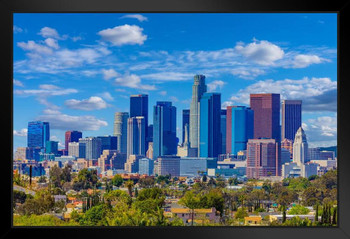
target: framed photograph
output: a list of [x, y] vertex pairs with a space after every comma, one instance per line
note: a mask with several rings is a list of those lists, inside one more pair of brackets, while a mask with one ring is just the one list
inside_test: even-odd
[[349, 118], [346, 106], [349, 57], [348, 37], [350, 1], [314, 5], [304, 1], [285, 2], [275, 1], [179, 1], [73, 1], [14, 0], [1, 2], [3, 61], [1, 66], [5, 85], [3, 97], [6, 122], [10, 140], [6, 140], [2, 178], [6, 186], [5, 220], [1, 235], [5, 238], [22, 238], [29, 235], [37, 238], [52, 237], [61, 238], [126, 236], [222, 238], [350, 238], [350, 208], [348, 126]]

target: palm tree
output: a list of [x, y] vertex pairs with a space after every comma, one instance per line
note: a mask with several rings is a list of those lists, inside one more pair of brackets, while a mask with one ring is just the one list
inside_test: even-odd
[[129, 189], [128, 190], [130, 197], [132, 197], [132, 190], [134, 186], [134, 182], [131, 180], [127, 180], [129, 181], [125, 182], [125, 186]]

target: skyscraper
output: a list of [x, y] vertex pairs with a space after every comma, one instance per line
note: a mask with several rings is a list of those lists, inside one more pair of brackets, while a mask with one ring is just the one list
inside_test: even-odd
[[101, 139], [101, 150], [103, 153], [103, 150], [117, 150], [117, 140], [118, 142], [117, 136], [97, 136], [97, 138]]
[[190, 110], [188, 109], [184, 109], [182, 112], [182, 143], [186, 142], [185, 141], [185, 125], [188, 124], [189, 126], [190, 122], [189, 124], [190, 118]]
[[122, 153], [126, 153], [127, 151], [127, 126], [129, 115], [129, 113], [127, 112], [117, 112], [115, 113], [114, 122], [114, 136], [117, 136], [117, 150]]
[[82, 132], [78, 131], [66, 131], [65, 134], [65, 151], [67, 155], [68, 153], [68, 144], [71, 142], [79, 142], [79, 139], [82, 138]]
[[50, 140], [50, 131], [49, 122], [33, 121], [28, 123], [27, 140], [27, 146], [31, 148], [39, 147], [41, 148], [45, 148], [46, 146], [46, 142]]
[[308, 145], [305, 132], [304, 131], [300, 126], [295, 135], [293, 146], [293, 162], [300, 166], [302, 164], [306, 163], [308, 160]]
[[145, 136], [146, 129], [145, 118], [142, 116], [138, 116], [136, 117], [132, 117], [128, 119], [127, 138], [127, 158], [129, 158], [129, 155], [145, 155], [146, 153], [146, 134]]
[[85, 158], [89, 160], [92, 159], [98, 159], [100, 156], [102, 152], [101, 147], [101, 139], [94, 137], [89, 137], [85, 138], [81, 138], [79, 139], [79, 143], [85, 144]]
[[294, 140], [295, 135], [297, 131], [302, 124], [302, 101], [300, 100], [283, 100], [282, 103], [282, 125], [281, 134], [282, 140], [285, 139]]
[[273, 176], [279, 176], [280, 164], [280, 155], [279, 148], [278, 144], [275, 139], [249, 139], [247, 145], [247, 166], [246, 170], [247, 178], [254, 178], [259, 179], [260, 177]]
[[225, 109], [221, 109], [221, 121], [220, 125], [221, 129], [220, 128], [221, 136], [221, 152], [219, 153], [224, 154], [226, 153], [226, 134], [227, 114], [227, 110]]
[[254, 111], [247, 107], [243, 106], [228, 106], [227, 109], [226, 145], [226, 153], [237, 155], [238, 152], [242, 150], [246, 150], [248, 139], [252, 139], [254, 136]]
[[199, 153], [200, 157], [216, 157], [220, 154], [221, 150], [221, 126], [220, 128], [221, 120], [221, 94], [217, 93], [204, 93], [201, 98], [200, 102], [199, 133], [199, 137], [200, 141], [199, 146]]
[[[144, 117], [145, 127], [145, 134], [146, 138], [144, 139], [148, 140], [149, 139], [148, 134], [148, 95], [144, 94], [140, 94], [136, 95], [131, 95], [130, 98], [130, 118], [133, 117], [142, 116]], [[148, 142], [146, 142], [146, 152], [148, 148]]]
[[280, 143], [280, 94], [273, 94], [250, 94], [250, 106], [254, 113], [254, 139], [263, 138], [270, 138], [275, 139]]
[[192, 148], [197, 148], [198, 150], [199, 144], [199, 113], [200, 115], [199, 108], [199, 103], [203, 94], [207, 91], [207, 87], [205, 83], [205, 76], [203, 75], [195, 75], [194, 78], [194, 83], [192, 87], [192, 100], [190, 106], [190, 143]]
[[154, 106], [153, 121], [153, 159], [157, 159], [159, 156], [170, 155], [176, 155], [177, 149], [176, 126], [176, 107], [172, 106], [172, 102], [159, 102]]

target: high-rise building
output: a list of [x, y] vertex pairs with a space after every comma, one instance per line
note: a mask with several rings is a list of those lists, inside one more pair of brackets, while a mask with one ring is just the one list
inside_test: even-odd
[[306, 163], [308, 159], [308, 145], [306, 135], [302, 127], [299, 127], [296, 134], [295, 135], [293, 146], [293, 162], [295, 163], [299, 166]]
[[121, 152], [122, 153], [126, 153], [127, 151], [127, 122], [129, 117], [129, 113], [127, 112], [117, 112], [115, 113], [114, 122], [114, 136], [117, 136], [117, 150]]
[[97, 160], [100, 156], [102, 152], [101, 147], [101, 139], [94, 137], [89, 137], [85, 138], [81, 138], [79, 139], [79, 143], [81, 143], [85, 144], [85, 158], [89, 160], [93, 160], [91, 159]]
[[254, 113], [254, 139], [263, 138], [269, 138], [276, 139], [276, 141], [280, 142], [280, 94], [274, 94], [268, 93], [270, 94], [250, 94], [250, 106]]
[[67, 154], [68, 150], [68, 146], [69, 142], [79, 142], [79, 139], [82, 138], [82, 132], [78, 131], [66, 131], [65, 134], [65, 151], [67, 155], [68, 153]]
[[50, 153], [57, 154], [58, 152], [58, 142], [56, 141], [47, 141], [46, 144], [45, 153], [49, 154]]
[[79, 158], [85, 158], [86, 148], [86, 144], [81, 142], [69, 142], [68, 147], [68, 154], [69, 156], [73, 156]]
[[176, 107], [172, 106], [172, 102], [159, 102], [154, 106], [153, 121], [153, 159], [157, 159], [157, 157], [167, 155], [176, 155], [177, 149], [176, 126]]
[[163, 175], [164, 176], [169, 175], [172, 177], [179, 177], [180, 175], [180, 157], [176, 156], [162, 156], [158, 158], [158, 162], [157, 169], [159, 175]]
[[[199, 137], [200, 141], [199, 146], [199, 157], [216, 157], [220, 154], [221, 150], [221, 93], [204, 93], [201, 98], [200, 102], [199, 129]], [[192, 142], [191, 145], [192, 148]]]
[[226, 131], [227, 117], [227, 110], [225, 109], [221, 109], [221, 121], [220, 125], [221, 129], [220, 128], [221, 136], [221, 149], [220, 154], [226, 154], [226, 139], [227, 135]]
[[189, 135], [189, 126], [187, 123], [185, 126], [185, 130], [184, 132], [185, 136], [184, 141], [180, 147], [180, 144], [177, 148], [177, 156], [184, 157], [196, 157], [197, 155], [197, 150], [192, 148], [191, 148], [189, 140], [188, 141]]
[[302, 101], [300, 100], [283, 100], [282, 103], [282, 133], [281, 131], [282, 140], [285, 139], [294, 140], [295, 135], [297, 131], [302, 124]]
[[247, 164], [246, 173], [248, 178], [254, 178], [258, 179], [262, 177], [273, 176], [280, 176], [280, 158], [279, 145], [275, 139], [249, 139], [247, 145]]
[[185, 139], [185, 126], [187, 123], [189, 127], [190, 122], [189, 124], [190, 118], [190, 110], [188, 109], [183, 109], [182, 114], [182, 143], [184, 143]]
[[319, 160], [320, 158], [320, 148], [316, 147], [317, 148], [308, 148], [308, 161], [310, 161]]
[[117, 150], [118, 139], [117, 136], [112, 136], [108, 135], [110, 136], [97, 136], [97, 138], [101, 139], [101, 149], [103, 153], [103, 150]]
[[194, 148], [198, 149], [199, 145], [199, 118], [200, 114], [199, 105], [202, 95], [207, 91], [207, 87], [205, 83], [205, 76], [203, 75], [195, 75], [194, 78], [194, 83], [192, 87], [192, 100], [190, 106], [190, 143], [192, 148]]
[[126, 172], [131, 173], [138, 173], [139, 171], [139, 160], [142, 158], [144, 158], [144, 155], [129, 155], [125, 164], [124, 163], [124, 168]]
[[293, 139], [293, 140], [292, 140], [285, 138], [281, 141], [281, 148], [288, 150], [290, 153], [290, 157], [292, 160], [293, 156], [293, 143], [294, 137]]
[[226, 153], [236, 155], [239, 151], [246, 150], [248, 139], [253, 139], [254, 135], [254, 111], [247, 107], [243, 106], [227, 106], [227, 118], [226, 123], [227, 121], [226, 132]]
[[31, 159], [32, 157], [32, 149], [31, 151], [29, 147], [18, 147], [17, 146], [16, 151], [14, 155], [14, 159], [17, 160], [22, 160]]
[[129, 158], [129, 155], [145, 155], [146, 153], [146, 127], [145, 118], [142, 116], [138, 116], [136, 117], [132, 117], [128, 119], [127, 138], [127, 158]]
[[322, 150], [324, 151], [320, 151], [320, 155], [319, 160], [334, 160], [335, 156], [335, 152], [334, 151], [330, 151]]
[[139, 174], [142, 175], [148, 175], [148, 176], [153, 174], [154, 168], [154, 160], [149, 158], [141, 158], [143, 159], [139, 159]]
[[39, 147], [41, 148], [45, 148], [46, 146], [46, 142], [50, 140], [50, 131], [49, 122], [33, 121], [28, 123], [27, 140], [27, 146], [31, 148]]
[[[148, 95], [144, 94], [139, 94], [135, 95], [131, 95], [130, 98], [130, 118], [139, 116], [143, 116], [144, 117], [145, 127], [145, 136], [146, 134], [145, 140], [147, 140], [149, 139], [148, 132]], [[148, 142], [146, 142], [146, 152], [148, 148]]]

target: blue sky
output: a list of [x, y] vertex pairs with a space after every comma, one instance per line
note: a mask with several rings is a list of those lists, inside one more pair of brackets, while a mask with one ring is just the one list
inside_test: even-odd
[[181, 14], [95, 13], [65, 14], [47, 13], [15, 13], [14, 18], [13, 50], [14, 54], [14, 75], [13, 114], [14, 148], [26, 146], [27, 122], [35, 120], [50, 121], [51, 138], [64, 146], [64, 132], [68, 130], [83, 130], [83, 136], [112, 135], [114, 112], [129, 110], [129, 95], [141, 93], [149, 94], [150, 123], [152, 121], [153, 105], [160, 100], [172, 101], [177, 108], [178, 137], [181, 138], [181, 111], [190, 107], [191, 89], [194, 74], [205, 74], [209, 91], [221, 93], [222, 106], [233, 105], [249, 105], [249, 93], [281, 93], [281, 99], [303, 99], [303, 125], [311, 147], [336, 145], [337, 43], [337, 14], [312, 13], [308, 14], [273, 13], [269, 14], [218, 14], [214, 13], [200, 14]]

